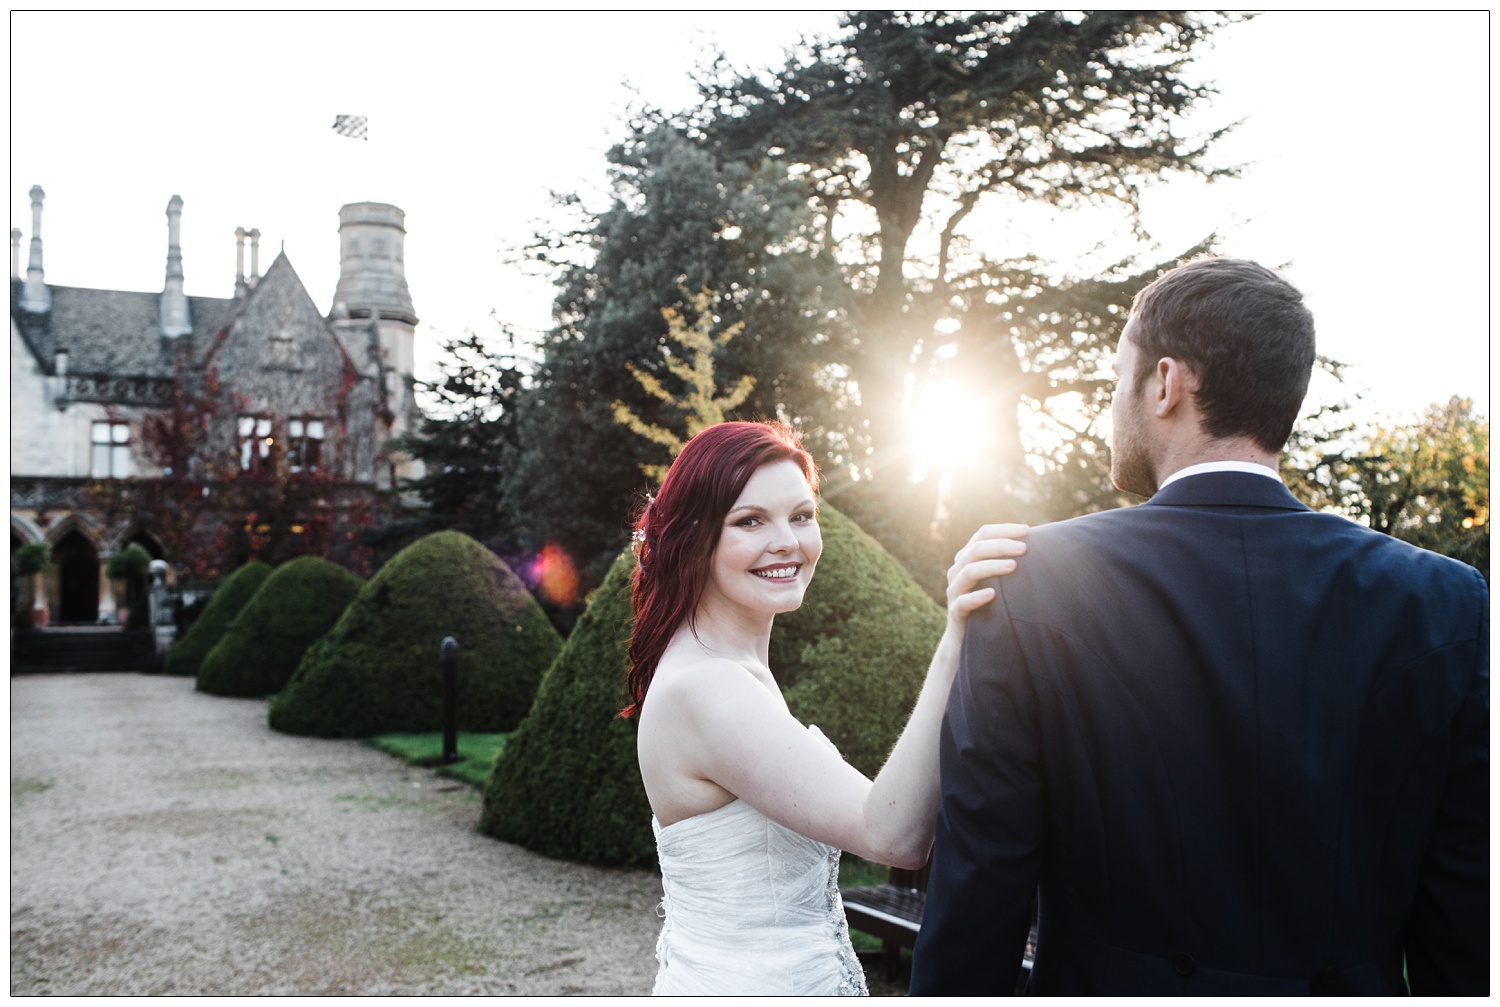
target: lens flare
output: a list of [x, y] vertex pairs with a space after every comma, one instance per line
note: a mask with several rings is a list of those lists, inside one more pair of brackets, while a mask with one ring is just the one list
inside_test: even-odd
[[571, 605], [577, 600], [579, 579], [575, 566], [564, 549], [555, 543], [546, 543], [532, 565], [532, 574], [542, 596], [550, 603], [561, 606]]

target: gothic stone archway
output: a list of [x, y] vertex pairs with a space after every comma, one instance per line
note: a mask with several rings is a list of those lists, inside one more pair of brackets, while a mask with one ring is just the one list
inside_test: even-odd
[[51, 549], [59, 583], [60, 606], [55, 618], [59, 622], [94, 624], [98, 620], [100, 579], [98, 552], [87, 537], [75, 527], [62, 536]]

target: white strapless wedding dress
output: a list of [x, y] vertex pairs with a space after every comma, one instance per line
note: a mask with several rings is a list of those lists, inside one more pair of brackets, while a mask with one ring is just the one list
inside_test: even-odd
[[720, 808], [662, 827], [653, 819], [664, 889], [664, 922], [657, 945], [658, 971], [652, 995], [867, 995], [864, 973], [852, 949], [837, 882], [839, 851], [775, 823], [738, 798]]

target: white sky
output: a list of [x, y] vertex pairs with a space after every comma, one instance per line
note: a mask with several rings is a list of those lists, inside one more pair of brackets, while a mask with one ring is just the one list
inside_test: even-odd
[[[490, 313], [527, 331], [547, 328], [552, 289], [507, 261], [551, 209], [548, 191], [578, 191], [601, 206], [607, 149], [621, 136], [623, 111], [637, 96], [673, 110], [692, 102], [688, 71], [721, 44], [739, 67], [773, 67], [800, 33], [833, 30], [834, 13], [552, 12], [486, 14], [11, 13], [11, 223], [23, 231], [22, 270], [31, 233], [28, 188], [38, 182], [47, 192], [42, 229], [48, 282], [76, 286], [159, 291], [164, 277], [167, 200], [183, 196], [183, 262], [189, 294], [226, 297], [233, 292], [235, 226], [262, 230], [262, 273], [282, 245], [319, 306], [329, 308], [338, 272], [337, 211], [347, 201], [393, 202], [407, 213], [406, 273], [419, 317], [418, 371], [430, 375], [441, 336], [493, 331]], [[1189, 180], [1164, 183], [1149, 198], [1147, 226], [1170, 254], [1217, 228], [1228, 235], [1222, 251], [1288, 267], [1318, 318], [1320, 351], [1352, 364], [1350, 379], [1374, 412], [1404, 414], [1459, 393], [1489, 413], [1488, 14], [1271, 13], [1222, 33], [1197, 70], [1222, 93], [1195, 121], [1205, 128], [1246, 119], [1217, 149], [1216, 164], [1249, 163], [1244, 179], [1208, 186]], [[1092, 213], [1070, 223], [1034, 216], [994, 225], [1000, 254], [1081, 252], [1120, 229], [1111, 217]], [[370, 141], [345, 140], [329, 128], [337, 112], [369, 115]]]

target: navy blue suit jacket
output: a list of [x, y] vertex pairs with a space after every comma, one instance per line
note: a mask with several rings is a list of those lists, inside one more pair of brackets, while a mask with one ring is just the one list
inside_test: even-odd
[[1033, 894], [1040, 890], [1039, 938], [1030, 991], [1067, 994], [1404, 993], [1403, 957], [1413, 993], [1488, 992], [1488, 591], [1474, 569], [1302, 505], [1277, 481], [1246, 473], [1186, 476], [1144, 504], [1033, 529], [1017, 572], [999, 582], [997, 600], [971, 619], [941, 734], [942, 797], [925, 914], [916, 948], [911, 993], [1008, 993], [1019, 971]]

